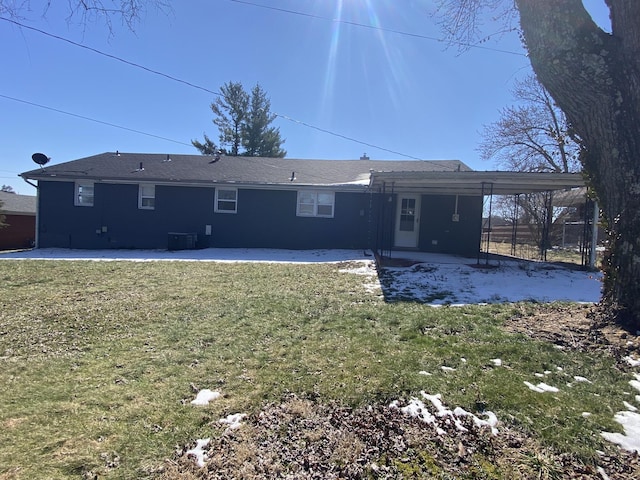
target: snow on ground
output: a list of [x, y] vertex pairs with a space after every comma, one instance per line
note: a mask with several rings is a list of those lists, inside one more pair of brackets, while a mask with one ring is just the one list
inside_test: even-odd
[[555, 393], [559, 392], [559, 388], [551, 386], [546, 384], [547, 383], [539, 383], [538, 385], [534, 385], [527, 381], [524, 381], [524, 384], [530, 389], [538, 393], [550, 392]]
[[365, 261], [374, 259], [372, 253], [353, 250], [294, 250], [270, 249], [216, 248], [170, 251], [166, 250], [95, 250], [48, 248], [46, 249], [34, 249], [25, 251], [0, 253], [0, 259], [77, 260], [112, 261], [120, 261], [124, 260], [144, 262], [155, 261], [197, 261], [230, 262], [295, 263], [317, 263], [355, 261]]
[[460, 420], [461, 417], [470, 417], [476, 425], [480, 427], [485, 426], [489, 427], [494, 436], [499, 432], [496, 427], [498, 420], [495, 414], [489, 411], [482, 413], [488, 418], [482, 419], [470, 413], [459, 407], [452, 410], [446, 407], [443, 402], [440, 394], [432, 395], [421, 390], [421, 396], [430, 403], [435, 412], [432, 415], [424, 402], [416, 398], [412, 398], [406, 406], [400, 408], [398, 400], [390, 403], [389, 408], [395, 409], [399, 408], [401, 412], [409, 416], [418, 418], [424, 422], [435, 426], [438, 435], [445, 435], [446, 431], [440, 426], [441, 422], [454, 424], [457, 430], [464, 432], [469, 430], [464, 426]]
[[534, 262], [514, 259], [486, 261], [452, 256], [420, 254], [423, 261], [410, 267], [396, 268], [386, 268], [380, 278], [387, 299], [412, 299], [435, 305], [455, 304], [496, 303], [526, 301], [550, 302], [555, 301], [597, 302], [600, 296], [602, 278], [600, 273], [567, 268], [544, 262]]
[[219, 423], [228, 425], [226, 432], [227, 431], [234, 430], [238, 428], [242, 425], [241, 420], [247, 415], [243, 413], [237, 413], [235, 414], [231, 414], [226, 417], [219, 419]]
[[[617, 422], [623, 426], [624, 433], [601, 432], [602, 437], [628, 451], [640, 453], [640, 415], [637, 411], [637, 408], [625, 401], [625, 407], [627, 410], [617, 412], [614, 417]], [[629, 384], [640, 392], [640, 374], [634, 373], [635, 380], [631, 380]], [[640, 401], [640, 397], [636, 396], [636, 401]]]
[[186, 451], [185, 454], [189, 457], [194, 459], [196, 463], [200, 468], [204, 467], [206, 460], [208, 460], [208, 457], [206, 453], [206, 449], [210, 443], [210, 437], [205, 439], [200, 439], [196, 440], [196, 446], [193, 448]]
[[221, 396], [220, 392], [216, 391], [212, 391], [208, 389], [203, 389], [198, 392], [195, 399], [191, 401], [191, 404], [196, 405], [208, 405], [211, 401], [216, 399]]

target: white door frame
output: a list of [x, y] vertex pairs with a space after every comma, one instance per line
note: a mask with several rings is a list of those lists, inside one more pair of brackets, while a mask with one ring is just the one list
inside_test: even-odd
[[395, 222], [394, 243], [394, 247], [405, 248], [418, 248], [421, 195], [417, 194], [398, 194], [397, 199], [396, 218]]

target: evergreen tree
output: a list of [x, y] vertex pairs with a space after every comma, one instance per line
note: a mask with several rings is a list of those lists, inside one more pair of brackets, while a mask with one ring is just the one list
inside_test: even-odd
[[270, 126], [277, 116], [270, 112], [270, 101], [266, 94], [259, 84], [256, 84], [251, 93], [249, 109], [242, 127], [242, 144], [245, 149], [243, 154], [247, 156], [274, 157], [284, 157], [287, 152], [280, 147], [283, 142], [278, 128]]
[[193, 140], [191, 141], [194, 147], [198, 149], [202, 155], [214, 155], [220, 150], [211, 139], [204, 132], [204, 143], [197, 140]]
[[228, 155], [237, 156], [241, 153], [239, 150], [242, 143], [242, 139], [241, 130], [247, 114], [249, 98], [241, 83], [228, 82], [221, 87], [221, 95], [211, 104], [211, 108], [215, 116], [213, 123], [218, 127], [219, 133], [219, 139], [221, 146], [230, 148], [225, 150]]
[[[252, 90], [250, 95], [245, 91], [241, 83], [228, 82], [221, 87], [221, 95], [210, 105], [215, 117], [213, 122], [218, 128], [219, 133], [220, 149], [205, 133], [203, 142], [192, 140], [192, 144], [204, 155], [211, 155], [220, 151], [231, 156], [243, 155], [248, 156], [273, 157], [284, 157], [287, 152], [280, 147], [284, 142], [277, 127], [270, 126], [277, 116], [270, 112], [270, 100], [258, 83]], [[240, 152], [240, 146], [245, 150]]]

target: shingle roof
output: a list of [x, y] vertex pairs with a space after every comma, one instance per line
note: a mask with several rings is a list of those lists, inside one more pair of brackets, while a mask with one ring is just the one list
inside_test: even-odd
[[37, 180], [66, 179], [84, 179], [96, 181], [157, 182], [197, 184], [233, 183], [247, 185], [368, 185], [370, 171], [387, 172], [471, 171], [469, 167], [457, 160], [425, 161], [343, 160], [320, 160], [248, 157], [232, 157], [222, 156], [217, 162], [212, 156], [170, 154], [120, 153], [107, 152], [93, 156], [29, 171], [20, 175], [24, 178]]
[[21, 195], [12, 193], [2, 192], [0, 190], [0, 200], [3, 204], [0, 208], [0, 212], [4, 214], [21, 215], [35, 215], [36, 211], [36, 197], [34, 196]]

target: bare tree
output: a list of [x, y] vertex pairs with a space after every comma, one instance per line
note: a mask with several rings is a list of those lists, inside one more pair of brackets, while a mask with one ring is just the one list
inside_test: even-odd
[[[67, 0], [67, 7], [68, 14], [67, 21], [76, 21], [85, 26], [91, 23], [104, 22], [110, 32], [113, 32], [113, 21], [119, 21], [133, 31], [136, 24], [140, 21], [143, 14], [148, 7], [154, 7], [164, 11], [170, 11], [170, 0]], [[46, 16], [53, 0], [34, 1], [30, 0], [0, 0], [0, 15], [12, 18], [23, 18], [27, 15], [33, 13]]]
[[640, 2], [636, 0], [604, 0], [609, 9], [611, 21], [611, 34], [596, 25], [580, 0], [492, 0], [440, 0], [442, 11], [457, 19], [455, 23], [444, 19], [443, 23], [452, 35], [469, 41], [480, 37], [478, 20], [481, 16], [514, 5], [519, 15], [520, 30], [534, 71], [538, 79], [565, 114], [569, 123], [582, 142], [580, 158], [585, 172], [601, 206], [607, 229], [608, 247], [604, 262], [603, 304], [614, 319], [636, 331], [640, 328], [640, 42]]
[[[535, 76], [531, 75], [522, 80], [516, 81], [512, 92], [516, 105], [502, 108], [499, 120], [484, 127], [479, 150], [483, 160], [495, 159], [503, 168], [512, 171], [537, 172], [575, 172], [581, 170], [578, 158], [580, 149], [579, 145], [573, 137], [563, 112], [558, 108], [544, 87], [536, 80]], [[554, 232], [559, 229], [569, 213], [569, 208], [553, 209], [553, 196], [551, 192], [543, 192], [517, 196], [521, 216], [517, 221], [528, 229], [539, 250], [540, 259], [545, 259], [547, 250], [551, 245]], [[497, 199], [496, 206], [504, 206], [508, 210], [513, 210], [513, 198]]]
[[579, 143], [572, 137], [572, 133], [564, 114], [555, 104], [549, 94], [532, 74], [524, 79], [516, 81], [512, 93], [517, 105], [506, 107], [501, 110], [499, 120], [484, 127], [479, 150], [483, 160], [494, 159], [503, 167], [511, 171], [540, 172], [580, 172], [579, 154], [580, 150]]

